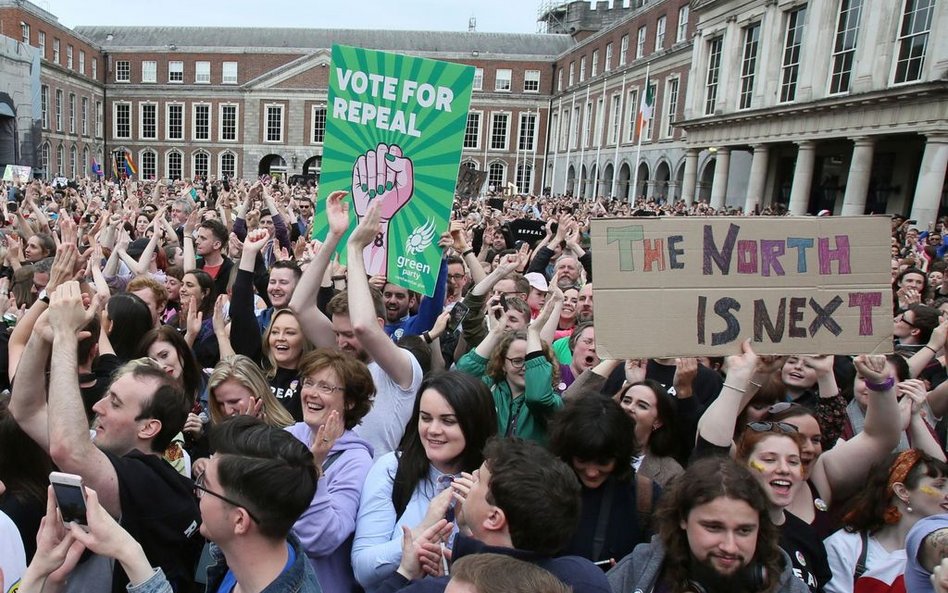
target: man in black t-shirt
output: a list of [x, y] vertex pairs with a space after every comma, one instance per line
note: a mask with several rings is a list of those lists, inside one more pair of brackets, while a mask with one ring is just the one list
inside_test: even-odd
[[[92, 407], [96, 414], [94, 443], [90, 438], [78, 380], [77, 347], [80, 331], [98, 311], [96, 305], [85, 310], [78, 283], [72, 280], [60, 286], [52, 293], [46, 322], [38, 322], [20, 361], [9, 409], [25, 432], [48, 452], [61, 471], [79, 475], [85, 484], [96, 490], [101, 503], [140, 543], [151, 562], [163, 569], [177, 593], [194, 591], [193, 572], [204, 542], [198, 533], [200, 515], [191, 482], [180, 475], [160, 456], [174, 436], [182, 429], [191, 402], [180, 388], [161, 368], [144, 358], [129, 363], [118, 370], [104, 397]], [[111, 579], [111, 591], [124, 592], [128, 579], [117, 564]], [[51, 356], [48, 391], [44, 369]], [[102, 574], [86, 574], [91, 581], [101, 583]], [[82, 582], [69, 582], [75, 590], [84, 590]]]

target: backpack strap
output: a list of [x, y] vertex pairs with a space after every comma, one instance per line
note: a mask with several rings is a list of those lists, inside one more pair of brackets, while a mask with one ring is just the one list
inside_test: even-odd
[[864, 574], [867, 570], [866, 562], [868, 554], [868, 540], [869, 536], [867, 531], [864, 530], [860, 532], [862, 548], [859, 558], [858, 558], [854, 573], [854, 582]]
[[323, 476], [329, 468], [341, 455], [344, 451], [337, 451], [327, 456], [322, 465], [321, 469]]

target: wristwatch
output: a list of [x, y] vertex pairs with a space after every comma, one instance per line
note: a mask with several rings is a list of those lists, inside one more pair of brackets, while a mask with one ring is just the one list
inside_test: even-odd
[[47, 293], [47, 290], [44, 288], [38, 295], [37, 300], [43, 302], [48, 305], [50, 304], [50, 299]]

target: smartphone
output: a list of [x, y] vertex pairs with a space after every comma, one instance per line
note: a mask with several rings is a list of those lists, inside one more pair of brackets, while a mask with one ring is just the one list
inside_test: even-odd
[[506, 294], [501, 294], [500, 297], [499, 301], [502, 308], [505, 312], [508, 310], [508, 306], [506, 296]]
[[906, 224], [913, 225], [917, 224], [918, 221], [914, 219], [912, 219], [906, 221]]
[[87, 525], [86, 507], [82, 479], [79, 475], [57, 472], [51, 472], [49, 478], [54, 490], [58, 507], [64, 523], [75, 522], [81, 525]]
[[450, 333], [456, 332], [462, 322], [466, 317], [469, 312], [469, 307], [461, 302], [457, 302], [452, 309], [448, 321], [446, 331]]

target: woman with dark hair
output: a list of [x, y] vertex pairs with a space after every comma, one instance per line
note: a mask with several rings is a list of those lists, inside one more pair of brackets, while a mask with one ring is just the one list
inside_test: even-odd
[[44, 233], [37, 233], [27, 240], [23, 251], [25, 263], [35, 263], [45, 258], [55, 256], [56, 252], [56, 243], [54, 239], [50, 234]]
[[811, 526], [786, 510], [804, 480], [800, 450], [804, 438], [792, 424], [778, 422], [755, 422], [748, 424], [738, 440], [736, 450], [736, 461], [747, 465], [763, 489], [768, 501], [768, 517], [780, 530], [780, 546], [790, 557], [796, 574], [804, 581], [813, 593], [822, 592], [831, 575], [822, 541]]
[[202, 270], [194, 269], [184, 274], [179, 293], [181, 311], [173, 324], [180, 330], [185, 330], [185, 339], [193, 351], [201, 368], [213, 368], [220, 359], [220, 350], [213, 326], [213, 317], [214, 307], [217, 297], [215, 284], [210, 275]]
[[142, 336], [153, 327], [151, 311], [146, 303], [139, 296], [129, 293], [120, 293], [110, 297], [105, 308], [107, 316], [103, 323], [99, 345], [100, 355], [114, 353], [123, 364], [138, 356], [138, 346]]
[[355, 434], [353, 430], [370, 410], [376, 391], [372, 376], [365, 364], [348, 354], [337, 350], [320, 348], [304, 355], [299, 366], [302, 383], [301, 393], [303, 421], [286, 429], [312, 450], [316, 462], [321, 468], [318, 487], [310, 506], [299, 518], [293, 528], [319, 577], [321, 585], [325, 591], [353, 591], [356, 587], [351, 558], [352, 545], [362, 488], [372, 464], [373, 449], [369, 443]]
[[942, 459], [932, 457], [917, 449], [911, 449], [898, 453], [894, 453], [873, 468], [865, 488], [851, 500], [843, 520], [844, 527], [824, 541], [833, 578], [826, 586], [827, 593], [853, 593], [854, 581], [869, 570], [885, 567], [898, 566], [897, 574], [903, 573], [905, 561], [905, 540], [910, 529], [922, 518], [945, 512], [948, 505], [948, 464]]
[[649, 379], [645, 379], [630, 385], [618, 393], [616, 399], [622, 409], [634, 422], [634, 432], [639, 452], [633, 459], [633, 465], [638, 472], [656, 482], [663, 487], [672, 479], [684, 471], [676, 459], [680, 455], [679, 418], [677, 410], [678, 402], [659, 382]]
[[635, 435], [635, 422], [610, 398], [600, 394], [592, 394], [570, 402], [556, 414], [550, 427], [549, 449], [573, 468], [582, 486], [582, 506], [580, 523], [564, 553], [586, 557], [594, 562], [622, 559], [637, 545], [648, 541], [651, 535], [647, 521], [660, 490], [652, 480], [634, 473], [631, 460], [638, 452]]
[[369, 472], [361, 496], [351, 560], [356, 580], [370, 593], [388, 576], [396, 570], [401, 560], [403, 534], [401, 526], [411, 526], [413, 533], [418, 533], [445, 517], [453, 520], [452, 482], [464, 473], [467, 477], [483, 463], [482, 450], [488, 439], [498, 431], [493, 398], [484, 383], [468, 374], [450, 371], [430, 375], [423, 380], [418, 391], [411, 417], [398, 449], [379, 458]]
[[192, 351], [183, 337], [173, 328], [169, 326], [161, 326], [147, 332], [141, 339], [137, 354], [140, 358], [146, 356], [160, 365], [168, 375], [178, 380], [193, 402], [200, 403], [203, 411], [207, 412], [207, 377], [199, 366]]
[[170, 265], [165, 271], [165, 286], [168, 296], [165, 309], [161, 317], [161, 323], [171, 323], [178, 315], [181, 309], [180, 298], [180, 291], [184, 275], [183, 268], [179, 265]]

